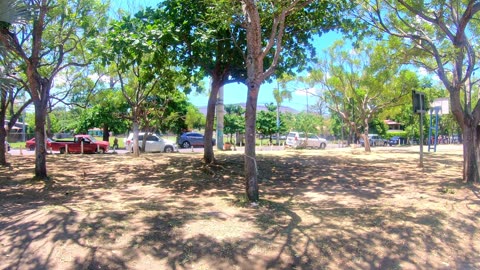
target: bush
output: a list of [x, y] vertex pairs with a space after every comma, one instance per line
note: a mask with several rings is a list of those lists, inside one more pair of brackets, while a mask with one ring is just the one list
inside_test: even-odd
[[405, 131], [396, 131], [394, 132], [387, 132], [386, 137], [386, 139], [389, 139], [395, 136], [404, 137], [402, 138], [407, 138], [408, 136], [407, 137], [407, 132]]

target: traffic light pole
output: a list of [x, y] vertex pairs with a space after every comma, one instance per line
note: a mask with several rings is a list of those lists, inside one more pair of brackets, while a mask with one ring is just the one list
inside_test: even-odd
[[423, 162], [423, 144], [424, 140], [423, 129], [423, 125], [424, 111], [420, 111], [420, 130], [419, 128], [420, 134], [420, 156], [419, 167], [422, 168], [424, 167]]

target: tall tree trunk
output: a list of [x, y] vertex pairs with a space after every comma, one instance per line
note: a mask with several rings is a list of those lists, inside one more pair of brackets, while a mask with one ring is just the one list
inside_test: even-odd
[[214, 160], [214, 155], [212, 143], [213, 131], [214, 126], [215, 108], [217, 100], [218, 92], [221, 85], [220, 80], [217, 76], [213, 75], [212, 77], [211, 90], [208, 102], [207, 109], [206, 123], [204, 135], [205, 142], [204, 149], [204, 160], [206, 164], [214, 163], [215, 159]]
[[46, 141], [45, 127], [46, 121], [47, 108], [46, 103], [47, 105], [48, 96], [41, 99], [34, 101], [35, 113], [35, 139], [36, 143], [35, 152], [36, 157], [35, 162], [35, 179], [47, 180], [49, 179], [47, 174], [46, 159], [47, 154], [45, 141]]
[[369, 120], [367, 119], [365, 119], [364, 123], [365, 127], [364, 132], [362, 136], [364, 141], [365, 152], [371, 152], [371, 147], [368, 135], [369, 133], [369, 128], [368, 124]]
[[[133, 125], [133, 143], [132, 147], [133, 153], [135, 157], [139, 157], [140, 153], [139, 152], [139, 142], [138, 138], [139, 132], [139, 124], [136, 116], [134, 116]], [[136, 112], [135, 113], [136, 115]]]
[[108, 143], [109, 139], [110, 133], [108, 124], [104, 123], [103, 128], [103, 134], [102, 139], [103, 141], [107, 141]]
[[7, 106], [7, 92], [2, 89], [0, 89], [0, 100], [1, 104], [0, 113], [0, 120], [2, 124], [1, 123], [0, 130], [0, 165], [4, 166], [7, 165], [6, 156], [5, 142], [7, 139], [7, 133], [5, 129], [5, 125], [3, 123], [5, 122]]
[[463, 170], [463, 179], [468, 183], [478, 183], [480, 180], [480, 170], [479, 166], [480, 156], [480, 128], [477, 121], [469, 121], [464, 124], [463, 133], [463, 155], [464, 159]]
[[250, 202], [255, 202], [259, 200], [259, 192], [258, 181], [256, 155], [255, 149], [256, 143], [256, 116], [258, 96], [260, 84], [255, 82], [249, 82], [248, 85], [248, 91], [246, 107], [246, 116], [245, 135], [246, 139], [244, 159], [245, 165], [245, 170], [246, 192], [248, 198]]

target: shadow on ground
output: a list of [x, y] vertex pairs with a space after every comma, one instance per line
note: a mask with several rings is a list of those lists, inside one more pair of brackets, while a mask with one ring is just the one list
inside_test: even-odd
[[0, 264], [1, 269], [270, 269], [479, 269], [480, 234], [477, 228], [480, 215], [480, 203], [478, 187], [461, 184], [461, 156], [459, 152], [426, 154], [424, 169], [417, 167], [417, 155], [401, 149], [391, 149], [387, 152], [367, 154], [356, 151], [282, 151], [278, 153], [258, 153], [258, 170], [262, 201], [254, 207], [244, 200], [243, 161], [242, 153], [217, 153], [217, 165], [202, 164], [202, 154], [146, 154], [134, 159], [129, 155], [97, 155], [49, 156], [48, 163], [52, 181], [48, 184], [31, 180], [33, 157], [11, 157], [11, 167], [0, 169], [0, 239], [2, 260]]

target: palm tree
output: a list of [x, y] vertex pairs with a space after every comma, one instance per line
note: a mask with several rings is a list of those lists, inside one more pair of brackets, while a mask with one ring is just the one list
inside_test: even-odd
[[[9, 33], [9, 29], [11, 25], [16, 24], [25, 24], [30, 16], [30, 10], [28, 6], [25, 1], [19, 0], [0, 0], [0, 31], [5, 33]], [[7, 50], [0, 44], [0, 54], [3, 59], [7, 54]]]
[[0, 0], [0, 27], [3, 28], [8, 27], [13, 24], [23, 24], [28, 20], [29, 16], [29, 9], [25, 2], [20, 0]]
[[[10, 87], [13, 83], [12, 79], [7, 77], [9, 70], [9, 66], [7, 56], [7, 49], [2, 45], [0, 45], [0, 100], [1, 104], [0, 115], [0, 122], [2, 123], [0, 129], [0, 152], [0, 164], [5, 166], [6, 162], [4, 147], [5, 143], [6, 131], [3, 125], [5, 117], [7, 92], [4, 88]], [[0, 0], [0, 32], [3, 34], [10, 35], [10, 27], [14, 24], [22, 24], [26, 22], [29, 16], [29, 10], [24, 1], [16, 0]]]

